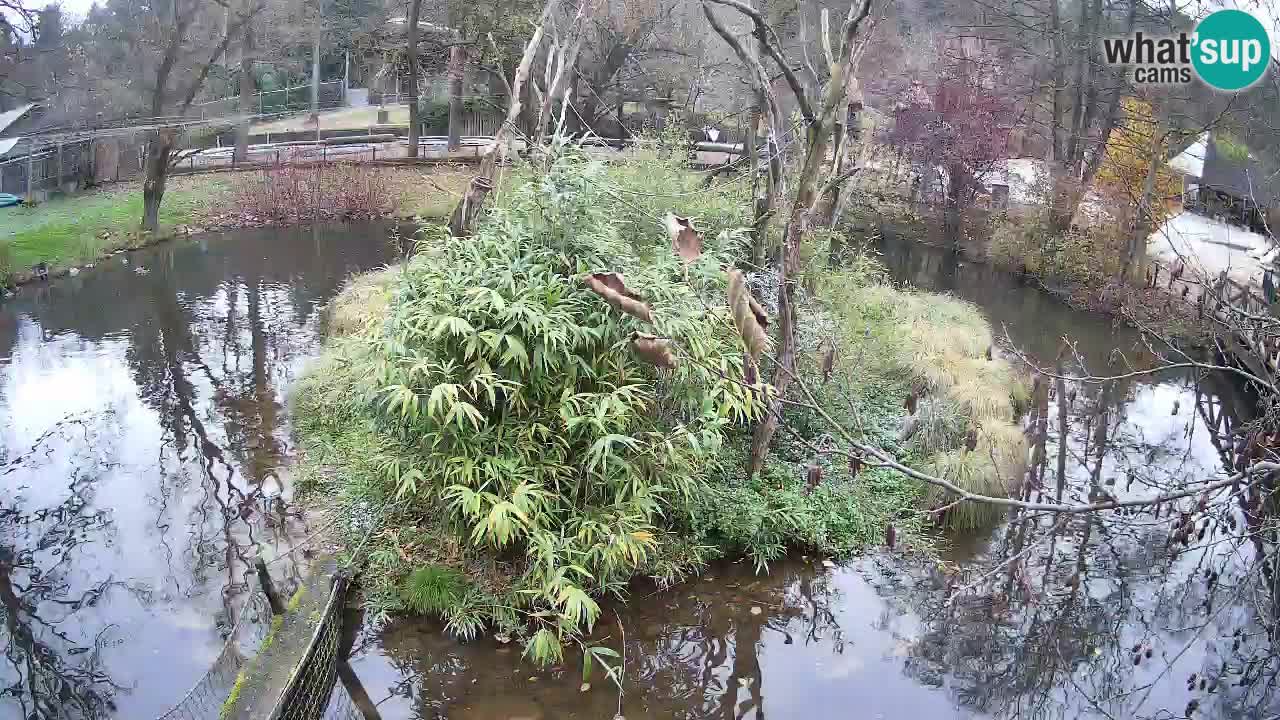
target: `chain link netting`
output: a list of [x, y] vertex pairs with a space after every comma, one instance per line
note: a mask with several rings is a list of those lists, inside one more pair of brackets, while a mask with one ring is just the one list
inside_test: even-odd
[[171, 709], [159, 716], [158, 720], [215, 720], [219, 717], [224, 703], [235, 684], [237, 676], [246, 659], [255, 656], [270, 630], [272, 615], [269, 602], [266, 596], [256, 584], [251, 584], [251, 588], [220, 653], [209, 670], [193, 688]]
[[[340, 575], [335, 577], [332, 591], [318, 621], [312, 640], [298, 664], [271, 715], [271, 720], [321, 720], [325, 718], [360, 718], [343, 686], [337, 682], [341, 651], [343, 614], [348, 579]], [[325, 711], [329, 709], [333, 695], [339, 695], [339, 704], [351, 709], [349, 714], [329, 714]]]

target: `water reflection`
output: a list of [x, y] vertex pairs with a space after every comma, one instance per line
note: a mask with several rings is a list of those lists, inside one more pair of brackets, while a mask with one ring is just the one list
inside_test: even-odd
[[[255, 552], [283, 556], [306, 534], [305, 519], [289, 506], [288, 433], [284, 417], [284, 389], [317, 346], [319, 308], [350, 273], [381, 264], [391, 257], [381, 229], [358, 227], [327, 230], [253, 231], [204, 238], [111, 258], [93, 270], [48, 286], [30, 287], [0, 307], [0, 608], [6, 662], [0, 663], [0, 717], [151, 717], [169, 707], [203, 674], [220, 647]], [[292, 557], [272, 567], [277, 574], [296, 575]]]
[[[576, 718], [627, 717], [732, 718], [902, 717], [913, 712], [929, 718], [963, 717], [942, 691], [919, 684], [941, 685], [943, 676], [932, 666], [919, 665], [906, 675], [901, 670], [921, 629], [913, 616], [886, 606], [868, 577], [875, 577], [886, 589], [892, 586], [872, 565], [825, 572], [802, 560], [777, 565], [769, 577], [756, 577], [747, 566], [726, 565], [700, 580], [667, 593], [655, 594], [620, 611], [626, 634], [627, 674], [621, 699], [616, 687], [598, 672], [584, 693], [578, 655], [567, 654], [563, 666], [539, 672], [521, 659], [519, 648], [485, 639], [464, 646], [449, 640], [431, 623], [394, 624], [384, 628], [367, 627], [357, 643], [353, 666], [385, 718]], [[594, 640], [621, 649], [621, 633], [607, 611]]]
[[[953, 564], [939, 574], [947, 592], [917, 597], [912, 607], [928, 620], [921, 647], [968, 686], [956, 696], [967, 706], [1001, 717], [1272, 717], [1280, 708], [1273, 687], [1278, 664], [1269, 639], [1275, 586], [1265, 572], [1264, 558], [1275, 549], [1274, 527], [1263, 532], [1262, 514], [1243, 497], [1211, 498], [1192, 496], [1183, 500], [1090, 516], [1062, 518], [1015, 512], [1006, 526], [958, 545]], [[1041, 382], [1027, 426], [1038, 448], [1022, 495], [1029, 500], [1056, 498], [1076, 503], [1153, 497], [1201, 479], [1220, 478], [1239, 466], [1234, 456], [1237, 433], [1250, 421], [1252, 405], [1229, 376], [1169, 372], [1097, 385]], [[1005, 322], [1011, 338], [1045, 363], [1067, 337], [1078, 342], [1083, 362], [1067, 354], [1067, 371], [1113, 372], [1119, 359], [1109, 349], [1118, 348], [1137, 367], [1152, 361], [1132, 334], [1095, 315], [1040, 308], [1041, 295], [1016, 287], [1016, 280], [984, 266], [954, 265], [955, 257], [920, 246], [883, 245], [882, 249], [894, 276], [973, 300], [996, 322]]]

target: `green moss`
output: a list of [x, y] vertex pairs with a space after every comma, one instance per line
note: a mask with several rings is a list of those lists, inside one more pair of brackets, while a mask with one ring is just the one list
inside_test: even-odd
[[259, 660], [272, 646], [284, 623], [284, 616], [278, 615], [272, 618], [269, 630], [255, 656], [244, 665], [238, 673], [232, 688], [220, 709], [219, 717], [224, 720], [232, 716], [248, 679], [256, 667]]
[[307, 589], [305, 585], [300, 585], [293, 595], [290, 598], [286, 606], [286, 611], [290, 613], [296, 611], [304, 599], [307, 593]]
[[239, 700], [244, 684], [248, 677], [245, 669], [241, 669], [237, 676], [234, 684], [228, 696], [222, 705], [220, 711], [219, 716], [222, 720], [226, 720], [232, 716], [236, 705]]
[[1213, 134], [1212, 141], [1219, 153], [1235, 164], [1243, 164], [1248, 161], [1250, 153], [1246, 145], [1227, 132], [1219, 131]]

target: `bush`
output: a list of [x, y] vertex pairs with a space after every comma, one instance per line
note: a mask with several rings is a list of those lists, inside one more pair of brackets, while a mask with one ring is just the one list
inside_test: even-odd
[[283, 166], [271, 168], [240, 178], [233, 192], [236, 212], [262, 223], [280, 224], [347, 219], [371, 219], [395, 214], [399, 193], [380, 168], [354, 163], [334, 163], [300, 166]]
[[[831, 456], [814, 457], [808, 445], [832, 431], [812, 409], [788, 407], [787, 425], [806, 442], [780, 432], [764, 472], [747, 480], [744, 460], [761, 395], [740, 385], [743, 349], [725, 305], [724, 265], [741, 249], [736, 227], [743, 210], [731, 187], [702, 193], [679, 164], [662, 162], [662, 149], [608, 167], [570, 152], [541, 174], [518, 169], [500, 195], [498, 204], [470, 239], [434, 238], [404, 268], [350, 285], [331, 310], [336, 335], [322, 361], [295, 387], [293, 418], [302, 442], [304, 487], [323, 490], [342, 507], [353, 545], [369, 548], [363, 582], [374, 610], [431, 612], [443, 616], [450, 631], [469, 638], [486, 626], [521, 638], [535, 662], [557, 662], [566, 642], [580, 642], [599, 616], [598, 597], [622, 592], [637, 573], [675, 583], [717, 556], [746, 554], [761, 567], [790, 548], [840, 556], [880, 541], [888, 523], [914, 537], [922, 484], [882, 469], [864, 469], [855, 477]], [[866, 256], [853, 256], [840, 271], [814, 274], [810, 283], [822, 301], [803, 291], [799, 371], [818, 377], [818, 347], [834, 337], [839, 346], [837, 372], [816, 392], [837, 420], [888, 446], [894, 443], [903, 414], [901, 399], [918, 382], [907, 347], [913, 317], [899, 307], [928, 302], [875, 285], [883, 270]], [[699, 215], [705, 245], [702, 257], [687, 265], [676, 257], [658, 220], [668, 207]], [[613, 308], [583, 284], [585, 274], [616, 270], [652, 310], [652, 324]], [[671, 339], [677, 367], [662, 371], [643, 361], [630, 346], [637, 331]], [[990, 332], [964, 303], [919, 312], [964, 331]], [[825, 480], [810, 488], [804, 470], [809, 463], [820, 464]], [[985, 352], [987, 346], [964, 340], [951, 343], [966, 352]]]
[[[410, 452], [384, 472], [395, 493], [426, 515], [438, 517], [476, 549], [506, 560], [516, 578], [509, 593], [497, 603], [534, 622], [528, 646], [540, 662], [550, 660], [561, 640], [589, 629], [600, 613], [592, 594], [619, 588], [650, 561], [660, 541], [662, 518], [703, 491], [701, 472], [723, 443], [724, 426], [755, 415], [754, 397], [724, 376], [741, 376], [741, 346], [724, 315], [704, 311], [711, 295], [723, 297], [721, 266], [728, 237], [708, 239], [705, 255], [687, 269], [669, 250], [640, 261], [635, 235], [624, 240], [618, 229], [619, 212], [603, 165], [576, 158], [559, 160], [544, 176], [517, 178], [502, 204], [472, 238], [445, 238], [407, 264], [394, 290], [385, 326], [371, 341], [372, 366], [362, 394], [382, 430]], [[653, 309], [656, 328], [611, 308], [582, 283], [587, 272], [619, 270]], [[682, 354], [675, 371], [658, 371], [629, 349], [634, 334], [645, 330], [674, 340]], [[647, 234], [666, 243], [655, 223]]]

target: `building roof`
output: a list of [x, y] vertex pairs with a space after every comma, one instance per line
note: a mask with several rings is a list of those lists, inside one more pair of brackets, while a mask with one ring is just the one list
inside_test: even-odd
[[1203, 169], [1199, 176], [1203, 186], [1240, 198], [1249, 199], [1257, 205], [1265, 207], [1274, 207], [1280, 197], [1280, 188], [1255, 155], [1242, 144], [1224, 137], [1209, 135], [1204, 156]]
[[1169, 162], [1169, 166], [1174, 170], [1198, 181], [1203, 175], [1209, 137], [1209, 133], [1205, 132], [1181, 152], [1172, 158]]
[[23, 117], [35, 107], [37, 103], [28, 103], [11, 110], [0, 113], [0, 134], [3, 134], [10, 126]]

